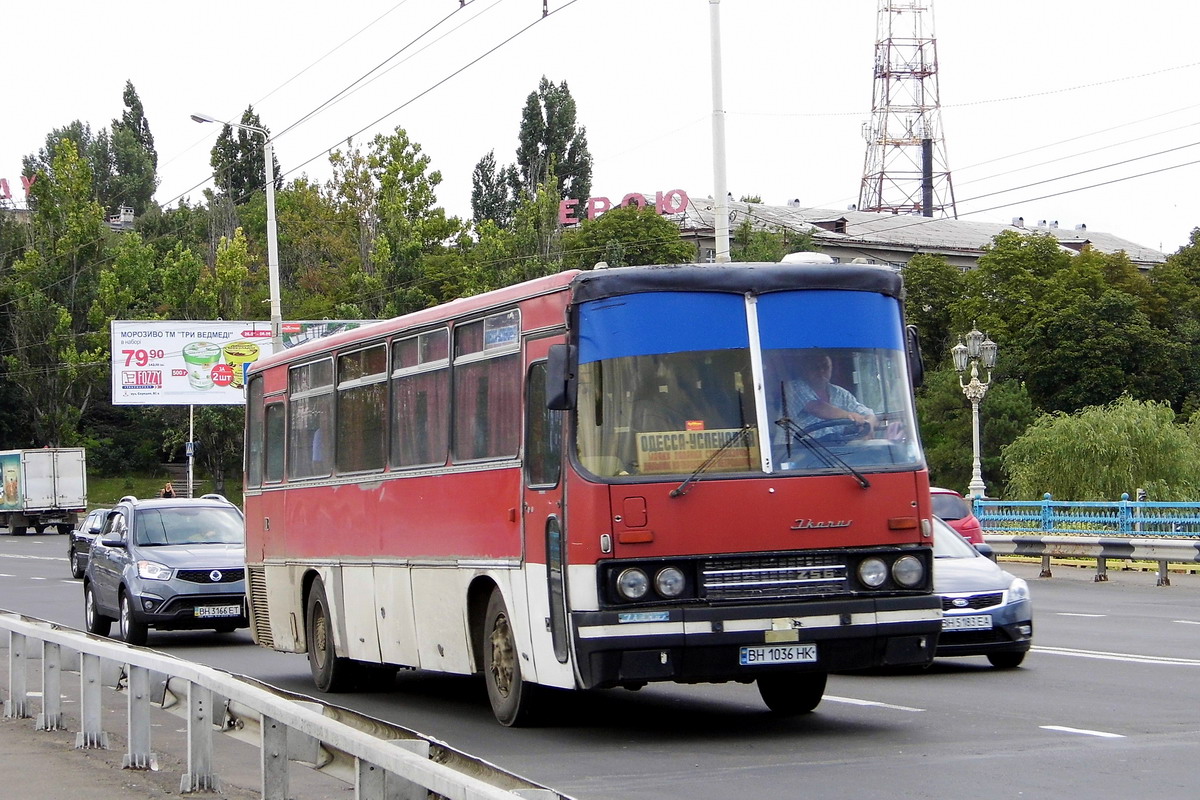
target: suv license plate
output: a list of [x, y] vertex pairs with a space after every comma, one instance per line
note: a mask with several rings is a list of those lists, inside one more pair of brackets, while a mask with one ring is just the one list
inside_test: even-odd
[[241, 615], [241, 605], [224, 605], [220, 606], [196, 606], [194, 615], [198, 618], [215, 618], [236, 617]]
[[746, 646], [740, 648], [739, 657], [739, 663], [743, 666], [798, 663], [812, 663], [817, 661], [817, 649], [815, 643], [800, 644], [757, 646]]

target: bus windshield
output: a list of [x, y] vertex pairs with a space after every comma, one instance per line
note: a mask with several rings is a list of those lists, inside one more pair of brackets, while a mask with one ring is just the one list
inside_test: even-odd
[[[711, 473], [763, 473], [813, 474], [913, 469], [923, 464], [915, 429], [899, 306], [893, 298], [866, 292], [810, 290], [767, 294], [750, 303], [738, 295], [667, 292], [642, 294], [582, 304], [580, 317], [581, 335], [576, 447], [581, 465], [597, 477], [686, 476], [699, 469]], [[755, 380], [754, 354], [760, 354], [761, 386]], [[693, 320], [691, 325], [675, 325], [682, 314]], [[687, 337], [663, 332], [688, 330]]]

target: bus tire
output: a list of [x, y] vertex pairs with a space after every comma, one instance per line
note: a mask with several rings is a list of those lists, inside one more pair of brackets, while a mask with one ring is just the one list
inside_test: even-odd
[[308, 658], [313, 679], [318, 691], [335, 693], [347, 691], [353, 684], [353, 663], [351, 659], [338, 657], [335, 651], [332, 620], [329, 603], [322, 581], [318, 578], [311, 587], [306, 608], [306, 633]]
[[772, 712], [779, 715], [790, 716], [808, 713], [814, 710], [822, 699], [827, 681], [827, 672], [807, 672], [805, 673], [788, 673], [760, 676], [756, 681], [760, 695], [767, 706]]
[[535, 713], [537, 686], [523, 680], [521, 670], [520, 659], [511, 622], [500, 590], [494, 588], [488, 602], [483, 633], [482, 649], [484, 676], [489, 699], [495, 718], [505, 727], [520, 727], [530, 724]]

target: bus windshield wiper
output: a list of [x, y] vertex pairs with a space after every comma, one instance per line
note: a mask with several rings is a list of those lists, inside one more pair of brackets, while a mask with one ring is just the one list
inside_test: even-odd
[[846, 474], [852, 475], [863, 489], [869, 488], [870, 484], [867, 478], [846, 462], [830, 449], [788, 416], [784, 416], [777, 420], [776, 424], [784, 428], [789, 433], [789, 440], [793, 438], [802, 444], [817, 456], [827, 467], [838, 468]]
[[669, 497], [677, 497], [686, 493], [689, 485], [703, 473], [707, 471], [718, 458], [722, 454], [734, 444], [747, 439], [752, 426], [746, 425], [741, 428], [697, 467], [681, 484], [669, 493]]

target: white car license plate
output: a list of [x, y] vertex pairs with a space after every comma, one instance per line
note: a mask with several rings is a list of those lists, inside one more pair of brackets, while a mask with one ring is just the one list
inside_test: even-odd
[[958, 616], [948, 615], [943, 617], [942, 631], [948, 631], [971, 630], [989, 630], [993, 627], [992, 622], [992, 617], [989, 615], [964, 615]]
[[198, 618], [215, 618], [236, 617], [241, 615], [241, 605], [223, 605], [219, 606], [196, 606], [194, 615]]
[[817, 649], [815, 643], [800, 644], [755, 646], [745, 646], [740, 648], [739, 663], [744, 666], [797, 663], [812, 663], [817, 661]]

